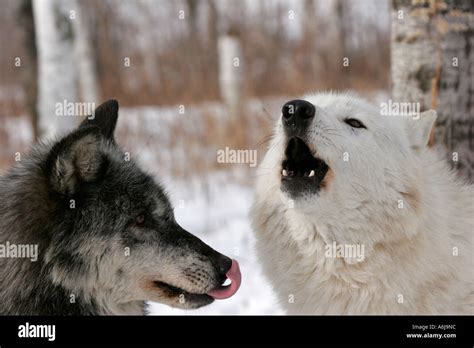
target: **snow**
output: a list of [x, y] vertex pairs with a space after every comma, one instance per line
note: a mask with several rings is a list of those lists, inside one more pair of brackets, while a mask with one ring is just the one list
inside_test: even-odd
[[198, 237], [218, 251], [238, 261], [242, 272], [242, 284], [237, 294], [227, 300], [218, 300], [208, 306], [195, 310], [182, 310], [155, 303], [150, 303], [150, 311], [152, 315], [181, 315], [186, 314], [209, 315], [250, 315], [283, 314], [267, 281], [263, 275], [255, 253], [254, 246], [255, 240], [251, 228], [248, 214], [252, 201], [252, 188], [234, 183], [229, 172], [211, 174], [204, 179], [194, 178], [189, 182], [177, 181], [169, 178], [162, 181], [168, 192], [175, 207], [175, 215], [178, 222], [181, 226]]

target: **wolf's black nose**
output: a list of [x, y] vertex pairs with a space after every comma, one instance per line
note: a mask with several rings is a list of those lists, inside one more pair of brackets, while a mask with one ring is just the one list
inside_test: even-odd
[[295, 136], [302, 135], [310, 123], [315, 114], [316, 109], [314, 105], [306, 101], [302, 100], [293, 100], [288, 102], [283, 106], [282, 111], [282, 119], [285, 131], [288, 136]]
[[221, 254], [218, 258], [217, 261], [217, 266], [218, 270], [221, 275], [225, 275], [229, 270], [231, 267], [232, 263], [232, 259], [226, 256]]

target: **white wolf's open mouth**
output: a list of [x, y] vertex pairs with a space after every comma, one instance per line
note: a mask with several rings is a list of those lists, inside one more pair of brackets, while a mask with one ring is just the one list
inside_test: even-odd
[[285, 153], [285, 158], [282, 163], [281, 180], [281, 187], [282, 191], [286, 192], [293, 196], [297, 196], [304, 193], [317, 193], [322, 186], [323, 180], [330, 167], [321, 159], [313, 156], [309, 148], [304, 141], [297, 137], [292, 137], [289, 140]]

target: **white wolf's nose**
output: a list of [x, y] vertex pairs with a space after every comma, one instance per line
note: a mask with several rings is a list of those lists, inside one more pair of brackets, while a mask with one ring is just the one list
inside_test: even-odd
[[288, 137], [299, 136], [304, 133], [311, 122], [315, 115], [316, 109], [314, 105], [306, 101], [297, 99], [288, 102], [283, 106], [282, 111], [282, 120], [284, 127], [286, 133]]

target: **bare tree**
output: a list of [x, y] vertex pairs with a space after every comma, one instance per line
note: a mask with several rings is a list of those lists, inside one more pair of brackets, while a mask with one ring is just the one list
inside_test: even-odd
[[422, 111], [431, 108], [438, 110], [438, 117], [435, 138], [436, 143], [445, 145], [447, 151], [447, 155], [461, 175], [471, 180], [474, 178], [474, 143], [473, 138], [474, 104], [474, 80], [473, 76], [474, 54], [474, 2], [450, 0], [438, 1], [422, 1], [394, 0], [392, 16], [392, 42], [391, 47], [393, 95], [394, 100], [409, 102], [420, 102]]
[[21, 72], [21, 80], [25, 93], [25, 103], [26, 109], [31, 118], [33, 129], [33, 134], [36, 139], [39, 135], [39, 122], [37, 108], [37, 55], [35, 37], [34, 21], [32, 0], [22, 0], [19, 9], [19, 21], [22, 27], [22, 43], [25, 48], [25, 55], [23, 58], [23, 62]]
[[198, 32], [198, 9], [197, 5], [198, 5], [197, 1], [193, 0], [186, 0], [186, 4], [188, 12], [189, 29], [188, 33], [191, 39], [196, 39]]
[[81, 99], [90, 103], [95, 103], [99, 102], [99, 89], [95, 53], [91, 32], [92, 28], [92, 22], [84, 2], [76, 0], [73, 2], [76, 13], [75, 18], [72, 20], [74, 33], [74, 43], [76, 52], [76, 59], [78, 70], [78, 74], [77, 74], [79, 85]]
[[77, 91], [75, 83], [75, 74], [73, 36], [73, 31], [70, 19], [72, 9], [72, 1], [46, 0], [41, 1], [33, 1], [33, 6], [35, 21], [35, 27], [38, 55], [38, 73], [39, 77], [38, 92], [39, 128], [40, 134], [47, 137], [70, 129], [75, 125], [76, 121], [74, 117], [63, 115], [56, 115], [56, 103], [72, 102], [76, 100]]
[[204, 63], [207, 68], [206, 71], [210, 71], [207, 74], [208, 77], [209, 91], [218, 91], [218, 55], [217, 46], [219, 34], [218, 26], [219, 20], [219, 14], [216, 5], [215, 0], [207, 0], [207, 24], [206, 22], [207, 30], [207, 41], [204, 46], [207, 54]]
[[235, 33], [229, 33], [229, 34], [221, 36], [218, 43], [219, 55], [219, 78], [221, 95], [229, 111], [230, 117], [233, 119], [237, 119], [240, 112], [240, 108], [242, 104], [242, 89], [243, 69], [241, 65], [242, 56], [242, 52], [239, 35]]
[[324, 52], [328, 52], [324, 56], [326, 68], [330, 68], [337, 73], [341, 73], [343, 64], [343, 58], [347, 56], [345, 39], [348, 37], [346, 30], [347, 3], [346, 5], [343, 0], [333, 0], [329, 2], [329, 12], [326, 25], [327, 25], [324, 42]]

